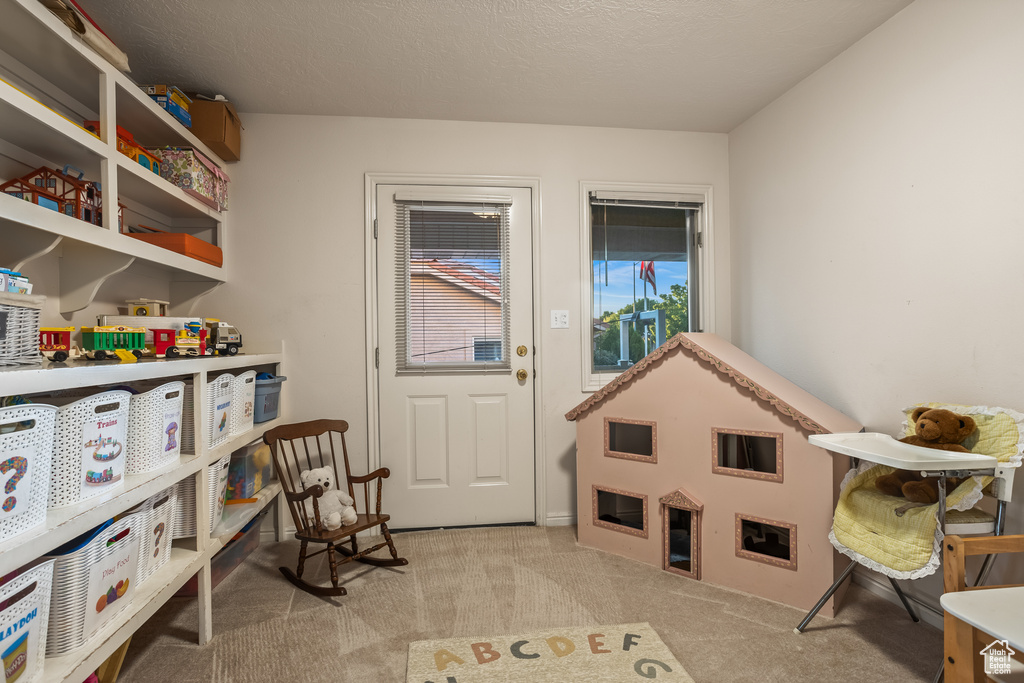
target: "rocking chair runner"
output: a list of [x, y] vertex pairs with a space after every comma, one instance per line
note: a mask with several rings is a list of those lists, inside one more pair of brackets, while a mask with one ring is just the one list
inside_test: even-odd
[[[386, 524], [391, 517], [381, 512], [382, 481], [390, 475], [388, 468], [381, 468], [363, 476], [352, 476], [345, 440], [348, 423], [342, 420], [316, 420], [277, 427], [265, 433], [264, 441], [272, 450], [276, 474], [282, 485], [296, 529], [295, 536], [301, 543], [296, 572], [281, 566], [280, 571], [296, 586], [315, 595], [326, 596], [343, 596], [348, 592], [339, 584], [337, 567], [353, 560], [375, 566], [405, 566], [409, 561], [399, 557]], [[328, 465], [334, 469], [338, 488], [344, 487], [355, 501], [357, 520], [352, 524], [333, 530], [322, 529], [317, 499], [324, 495], [324, 489], [317, 484], [305, 490], [300, 480], [300, 472]], [[327, 552], [331, 573], [332, 587], [313, 585], [302, 579], [305, 559]], [[359, 550], [356, 534], [377, 526], [381, 529], [385, 541], [364, 550]], [[370, 511], [370, 482], [377, 481], [375, 512]], [[390, 550], [391, 559], [367, 557], [385, 546]], [[307, 554], [308, 543], [326, 544], [326, 548]], [[363, 495], [361, 500], [355, 496], [354, 485], [363, 485]], [[345, 469], [338, 468], [337, 453], [339, 443]], [[340, 544], [351, 544], [350, 548]]]

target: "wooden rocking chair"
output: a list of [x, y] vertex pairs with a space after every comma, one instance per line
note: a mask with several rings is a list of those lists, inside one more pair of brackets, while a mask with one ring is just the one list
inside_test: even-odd
[[[348, 423], [342, 420], [316, 420], [276, 427], [264, 434], [264, 441], [272, 450], [276, 474], [282, 485], [296, 529], [295, 538], [302, 542], [296, 572], [281, 566], [280, 571], [297, 587], [317, 596], [344, 596], [348, 592], [339, 583], [337, 567], [353, 560], [375, 566], [406, 566], [408, 561], [398, 556], [386, 524], [391, 517], [381, 512], [382, 481], [390, 475], [388, 468], [382, 468], [363, 476], [352, 476], [345, 440]], [[348, 494], [355, 500], [357, 519], [354, 523], [334, 530], [323, 530], [317, 499], [324, 495], [324, 489], [317, 484], [305, 490], [300, 480], [300, 472], [327, 465], [332, 466], [340, 488], [347, 487]], [[331, 573], [332, 587], [313, 585], [302, 579], [305, 559], [327, 552]], [[356, 534], [377, 526], [381, 528], [385, 542], [359, 551]], [[370, 511], [370, 482], [377, 481], [375, 513]], [[390, 551], [391, 559], [367, 557], [386, 546]], [[325, 544], [326, 548], [307, 554], [308, 543]], [[339, 470], [337, 460], [338, 443], [343, 457], [344, 470]], [[361, 500], [355, 497], [354, 485], [363, 485], [363, 496]], [[349, 543], [351, 548], [340, 545]]]

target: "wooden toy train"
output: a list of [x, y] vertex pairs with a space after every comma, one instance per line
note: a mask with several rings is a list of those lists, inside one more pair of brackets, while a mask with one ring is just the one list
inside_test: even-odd
[[72, 337], [76, 331], [76, 327], [41, 327], [39, 331], [39, 349], [42, 355], [55, 362], [62, 362], [72, 358], [99, 360], [117, 358], [153, 356], [160, 358], [173, 358], [185, 356], [204, 356], [218, 354], [235, 355], [242, 346], [241, 335], [232, 325], [214, 319], [132, 316], [99, 316], [99, 326], [81, 327], [81, 347], [74, 343]]

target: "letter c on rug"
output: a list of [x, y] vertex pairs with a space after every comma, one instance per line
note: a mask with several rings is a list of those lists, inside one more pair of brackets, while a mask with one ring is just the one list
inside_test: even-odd
[[443, 671], [449, 663], [463, 664], [465, 662], [457, 656], [446, 649], [439, 649], [434, 656], [435, 662], [438, 671]]
[[574, 643], [569, 639], [559, 636], [552, 636], [546, 641], [554, 654], [558, 657], [563, 657], [572, 653], [575, 649]]
[[540, 653], [524, 653], [521, 651], [521, 647], [530, 641], [522, 640], [512, 644], [510, 648], [511, 654], [518, 659], [534, 659], [540, 657]]
[[479, 664], [482, 664], [494, 661], [500, 658], [501, 654], [493, 649], [491, 644], [487, 642], [471, 643], [471, 648]]
[[[657, 670], [653, 665], [661, 666], [666, 672], [671, 672], [672, 670], [669, 666], [657, 660], [649, 659], [639, 659], [634, 665], [634, 669], [636, 673], [645, 678], [653, 679], [657, 677]], [[646, 669], [641, 668], [646, 665], [648, 665]]]
[[607, 649], [601, 649], [601, 647], [604, 643], [596, 639], [601, 638], [605, 638], [604, 634], [588, 634], [588, 639], [592, 653], [596, 654], [603, 653], [610, 653], [611, 651]]

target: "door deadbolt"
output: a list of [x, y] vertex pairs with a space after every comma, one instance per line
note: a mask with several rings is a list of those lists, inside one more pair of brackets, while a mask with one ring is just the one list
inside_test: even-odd
[[526, 369], [521, 369], [517, 371], [516, 376], [519, 381], [525, 381], [528, 377], [528, 373]]
[[517, 347], [516, 351], [517, 355], [521, 357], [525, 356], [528, 352], [527, 346], [521, 345]]

